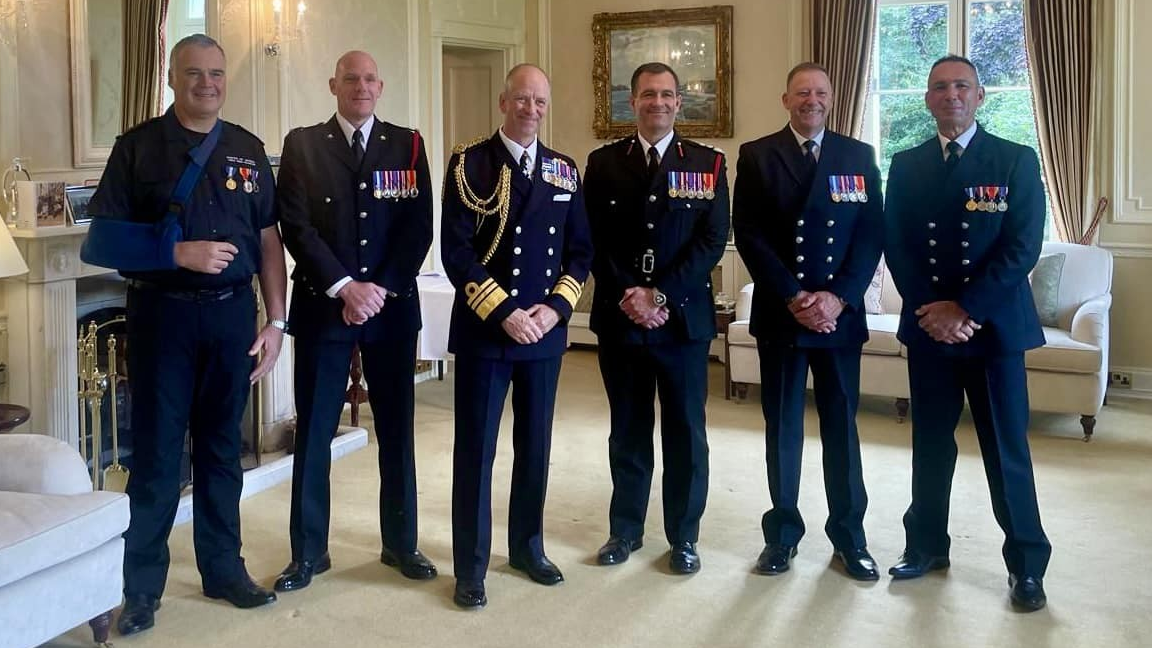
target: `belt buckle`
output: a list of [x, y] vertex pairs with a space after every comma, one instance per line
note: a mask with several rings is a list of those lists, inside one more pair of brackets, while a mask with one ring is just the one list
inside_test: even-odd
[[641, 268], [643, 273], [652, 273], [654, 270], [654, 254], [650, 253], [645, 253], [641, 259]]

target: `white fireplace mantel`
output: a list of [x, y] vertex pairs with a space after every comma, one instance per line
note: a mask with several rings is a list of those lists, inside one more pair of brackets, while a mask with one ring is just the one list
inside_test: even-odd
[[[49, 435], [77, 446], [79, 421], [77, 359], [77, 279], [110, 274], [110, 270], [81, 262], [79, 253], [88, 229], [86, 225], [42, 228], [29, 230], [13, 229], [11, 233], [29, 268], [27, 275], [6, 280], [8, 321], [8, 381], [10, 401], [28, 406], [32, 413], [29, 430]], [[261, 383], [261, 413], [266, 431], [292, 417], [291, 344], [286, 342], [276, 367]]]

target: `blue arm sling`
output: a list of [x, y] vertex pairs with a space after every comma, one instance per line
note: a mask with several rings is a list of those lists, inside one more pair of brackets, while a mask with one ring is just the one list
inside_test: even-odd
[[89, 227], [88, 235], [81, 249], [81, 259], [89, 264], [126, 271], [172, 270], [176, 268], [173, 251], [175, 244], [183, 240], [183, 232], [178, 220], [180, 213], [185, 209], [192, 190], [201, 177], [208, 159], [216, 147], [222, 128], [222, 121], [218, 120], [201, 143], [189, 151], [190, 160], [184, 169], [170, 198], [168, 210], [164, 217], [156, 223], [138, 223], [110, 218], [95, 217]]

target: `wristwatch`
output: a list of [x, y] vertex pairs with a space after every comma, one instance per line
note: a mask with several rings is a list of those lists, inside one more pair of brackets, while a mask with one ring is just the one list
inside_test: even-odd
[[666, 295], [656, 288], [652, 288], [653, 300], [654, 305], [658, 307], [662, 307], [666, 305], [668, 300], [667, 295]]
[[281, 331], [286, 331], [287, 327], [287, 321], [280, 319], [271, 319], [267, 321], [269, 325]]

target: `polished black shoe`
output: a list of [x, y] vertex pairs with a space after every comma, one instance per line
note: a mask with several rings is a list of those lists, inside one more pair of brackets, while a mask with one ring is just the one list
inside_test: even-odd
[[209, 598], [226, 600], [237, 608], [245, 609], [259, 607], [273, 602], [277, 600], [275, 592], [262, 587], [253, 582], [246, 574], [245, 577], [231, 584], [219, 589], [205, 589], [204, 594]]
[[696, 543], [687, 541], [683, 541], [672, 545], [670, 552], [669, 567], [674, 573], [683, 574], [690, 574], [698, 572], [701, 567], [701, 561], [696, 549]]
[[1046, 606], [1046, 596], [1043, 586], [1042, 578], [1031, 576], [1025, 576], [1019, 577], [1014, 574], [1009, 575], [1010, 596], [1011, 602], [1018, 611], [1029, 612], [1040, 610]]
[[314, 561], [307, 560], [291, 562], [280, 574], [274, 584], [274, 590], [280, 592], [287, 592], [302, 589], [310, 585], [313, 577], [328, 571], [331, 567], [330, 555], [326, 553]]
[[487, 599], [483, 581], [475, 581], [457, 580], [453, 598], [454, 603], [459, 607], [466, 609], [478, 609], [487, 605]]
[[565, 579], [558, 567], [545, 556], [534, 558], [530, 557], [525, 559], [513, 557], [509, 563], [512, 568], [524, 572], [534, 581], [540, 584], [549, 586], [558, 584]]
[[117, 629], [120, 635], [129, 636], [153, 627], [155, 622], [155, 611], [160, 608], [160, 599], [145, 595], [127, 595], [117, 623]]
[[793, 545], [767, 544], [759, 556], [754, 570], [758, 573], [768, 575], [778, 575], [790, 570], [790, 560], [797, 555], [797, 548]]
[[834, 555], [843, 565], [845, 571], [848, 576], [858, 581], [874, 581], [880, 579], [876, 563], [866, 547], [852, 549], [836, 550]]
[[917, 578], [926, 575], [929, 571], [944, 569], [950, 566], [950, 562], [948, 556], [932, 556], [913, 549], [906, 549], [898, 562], [889, 569], [889, 574], [896, 580]]
[[631, 552], [641, 549], [643, 545], [643, 539], [629, 540], [619, 536], [610, 536], [607, 542], [598, 550], [597, 560], [598, 564], [606, 566], [619, 564], [625, 562], [629, 559]]
[[388, 566], [399, 567], [400, 572], [406, 577], [415, 580], [428, 580], [436, 577], [438, 573], [433, 563], [418, 550], [410, 552], [395, 552], [385, 547], [380, 554], [380, 562]]

